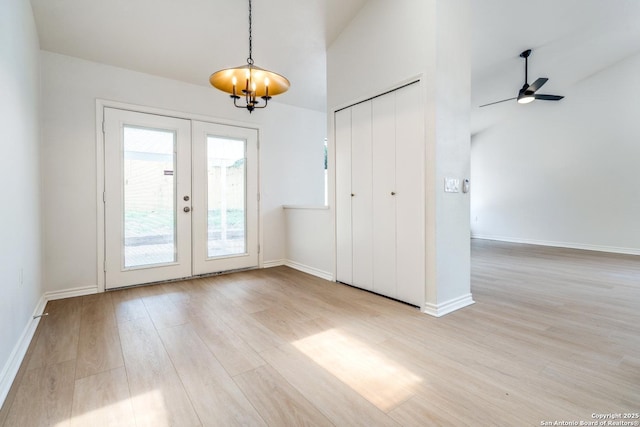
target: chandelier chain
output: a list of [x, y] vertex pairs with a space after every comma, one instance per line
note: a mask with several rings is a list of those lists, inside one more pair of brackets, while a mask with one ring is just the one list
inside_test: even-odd
[[252, 2], [253, 1], [249, 0], [249, 56], [247, 59], [247, 63], [251, 65], [253, 65], [254, 62], [252, 56]]

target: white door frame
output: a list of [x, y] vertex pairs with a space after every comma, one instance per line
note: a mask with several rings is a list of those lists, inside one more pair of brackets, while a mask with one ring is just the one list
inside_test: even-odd
[[[96, 99], [96, 210], [96, 240], [97, 244], [96, 271], [97, 293], [105, 292], [105, 284], [105, 210], [103, 197], [105, 189], [104, 180], [105, 176], [104, 165], [105, 158], [104, 153], [105, 141], [103, 129], [104, 113], [104, 108], [115, 108], [137, 112], [212, 123], [255, 129], [258, 134], [258, 192], [261, 193], [260, 167], [260, 146], [261, 126], [257, 124], [217, 118], [202, 115], [185, 113], [176, 111], [138, 105], [101, 99]], [[258, 240], [260, 248], [264, 247], [263, 242], [263, 223], [261, 201], [258, 201]], [[263, 268], [263, 250], [258, 253], [258, 268]]]

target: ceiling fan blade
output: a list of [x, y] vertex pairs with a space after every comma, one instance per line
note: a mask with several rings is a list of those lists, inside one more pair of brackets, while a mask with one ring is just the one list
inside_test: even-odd
[[516, 97], [512, 98], [506, 99], [503, 100], [490, 103], [482, 105], [478, 106], [480, 107], [483, 107], [492, 105], [516, 99]]
[[560, 100], [564, 98], [564, 96], [552, 95], [538, 94], [534, 94], [535, 99], [538, 100], [556, 101]]
[[525, 90], [534, 92], [536, 91], [545, 84], [548, 80], [548, 78], [539, 78], [529, 86], [529, 87]]

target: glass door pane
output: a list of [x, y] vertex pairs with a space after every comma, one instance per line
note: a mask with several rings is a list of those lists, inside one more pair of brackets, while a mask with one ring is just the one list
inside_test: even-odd
[[123, 183], [124, 206], [123, 212], [124, 238], [124, 268], [132, 268], [176, 262], [176, 212], [175, 199], [176, 185], [174, 176], [175, 166], [175, 147], [176, 135], [175, 131], [134, 127], [125, 125], [123, 129]]
[[191, 190], [191, 121], [183, 119], [104, 107], [104, 189], [105, 253], [104, 268], [106, 289], [188, 277], [192, 275], [191, 238], [192, 195]]
[[232, 139], [214, 136], [207, 136], [207, 198], [208, 202], [207, 219], [207, 258], [230, 256], [246, 253], [246, 144], [244, 140]]
[[259, 266], [258, 169], [258, 133], [255, 129], [196, 121], [192, 121], [193, 139], [192, 151], [193, 161], [193, 224], [193, 270], [195, 275], [255, 267]]

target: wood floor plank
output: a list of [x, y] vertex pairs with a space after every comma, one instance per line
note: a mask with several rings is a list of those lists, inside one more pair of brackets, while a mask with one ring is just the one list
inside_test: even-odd
[[139, 293], [134, 289], [123, 289], [125, 290], [110, 291], [113, 306], [116, 318], [119, 323], [148, 317], [148, 314]]
[[125, 367], [115, 369], [79, 379], [75, 381], [75, 385], [72, 410], [70, 427], [98, 426], [111, 427], [136, 427], [130, 396]]
[[295, 348], [329, 373], [347, 385], [382, 411], [387, 412], [413, 396], [423, 379], [408, 368], [402, 359], [390, 357], [379, 348], [337, 329], [331, 329], [299, 340], [292, 343]]
[[157, 285], [137, 288], [145, 307], [155, 326], [158, 329], [184, 324], [188, 322], [188, 312], [175, 304], [169, 294], [175, 286], [172, 282], [164, 285]]
[[264, 365], [264, 361], [252, 347], [239, 336], [224, 322], [215, 316], [202, 316], [192, 317], [190, 324], [194, 330], [231, 376], [257, 368]]
[[100, 293], [81, 297], [82, 299], [82, 323], [92, 323], [98, 321], [108, 321], [115, 320], [115, 314], [112, 302], [112, 294], [107, 292], [105, 293]]
[[194, 331], [190, 324], [175, 327], [160, 329], [159, 334], [172, 360], [180, 378], [203, 425], [208, 426], [236, 426], [248, 425], [255, 426], [266, 425], [263, 420], [236, 384]]
[[239, 336], [257, 352], [260, 352], [267, 349], [274, 348], [286, 343], [282, 338], [267, 328], [254, 318], [240, 310], [228, 307], [226, 310], [222, 310], [216, 314]]
[[21, 426], [45, 426], [68, 427], [70, 422], [73, 398], [75, 361], [71, 360], [59, 363], [51, 364], [28, 370], [22, 379], [4, 425], [8, 427]]
[[[328, 281], [282, 266], [49, 302], [49, 315], [41, 321], [0, 415], [2, 427], [53, 425], [63, 427], [87, 417], [102, 418], [112, 405], [130, 405], [137, 426], [233, 424], [306, 425], [457, 425], [535, 426], [549, 420], [590, 421], [592, 412], [637, 412], [640, 407], [640, 257], [547, 247], [473, 240], [471, 263], [472, 291], [476, 304], [437, 319], [423, 314], [412, 307], [351, 287]], [[128, 398], [122, 385], [123, 362], [129, 394]]]
[[314, 403], [320, 412], [336, 425], [365, 426], [388, 426], [397, 425], [387, 414], [377, 408], [354, 390], [301, 353], [294, 346], [286, 345], [281, 347], [264, 351], [260, 354], [272, 367], [306, 398]]
[[76, 368], [76, 378], [81, 378], [123, 366], [124, 364], [117, 325], [113, 315], [102, 320], [97, 320], [90, 322], [83, 322], [80, 329], [79, 335], [78, 354]]
[[39, 328], [43, 328], [39, 334], [29, 361], [28, 369], [32, 369], [75, 359], [77, 355], [78, 342], [81, 319], [82, 301], [80, 297], [48, 302], [45, 311], [50, 313], [41, 319]]
[[275, 369], [267, 365], [234, 377], [234, 380], [270, 426], [334, 426], [329, 420], [282, 377]]
[[139, 427], [146, 426], [152, 427], [178, 425], [188, 427], [201, 425], [201, 423], [194, 410], [190, 400], [166, 351], [159, 336], [150, 319], [145, 318], [119, 324], [119, 331], [132, 401], [136, 422]]

